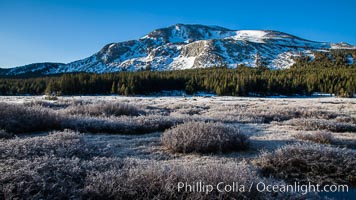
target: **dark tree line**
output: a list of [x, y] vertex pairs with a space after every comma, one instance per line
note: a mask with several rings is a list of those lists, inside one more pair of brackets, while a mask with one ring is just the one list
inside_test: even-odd
[[59, 93], [65, 95], [102, 94], [113, 94], [128, 95], [147, 94], [164, 90], [183, 90], [189, 94], [193, 94], [198, 91], [214, 92], [218, 95], [248, 96], [253, 95], [274, 95], [278, 94], [287, 95], [309, 95], [314, 92], [331, 93], [340, 96], [349, 97], [356, 93], [356, 64], [350, 64], [350, 57], [356, 58], [356, 51], [340, 51], [329, 53], [317, 52], [312, 60], [308, 57], [299, 57], [291, 68], [282, 70], [271, 70], [265, 67], [250, 68], [242, 65], [235, 69], [229, 69], [225, 67], [217, 67], [213, 68], [158, 72], [150, 71], [130, 72], [126, 72], [102, 74], [78, 73], [74, 74], [64, 74], [60, 76], [29, 78], [0, 78], [0, 95], [7, 95], [29, 94], [36, 95], [54, 93]]

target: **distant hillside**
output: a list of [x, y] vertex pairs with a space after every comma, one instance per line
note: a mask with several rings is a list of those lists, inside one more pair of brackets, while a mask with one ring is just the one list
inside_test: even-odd
[[124, 72], [99, 74], [93, 73], [65, 73], [61, 75], [53, 76], [42, 76], [35, 78], [0, 78], [0, 95], [11, 95], [28, 94], [37, 95], [46, 94], [69, 95], [86, 95], [91, 94], [106, 95], [110, 94], [127, 95], [150, 95], [164, 91], [171, 91], [176, 90], [181, 91], [178, 93], [195, 94], [198, 92], [203, 92], [214, 93], [218, 95], [247, 96], [298, 95], [311, 95], [315, 92], [333, 94], [337, 96], [350, 97], [355, 96], [356, 86], [356, 64], [349, 64], [354, 61], [350, 58], [356, 56], [356, 50], [335, 50], [331, 52], [315, 52], [313, 59], [308, 56], [303, 56], [295, 60], [296, 63], [288, 69], [274, 70], [262, 66], [258, 67], [250, 67], [242, 65], [235, 69], [230, 69], [225, 66], [221, 66], [210, 68], [203, 68], [168, 71], [154, 71]]

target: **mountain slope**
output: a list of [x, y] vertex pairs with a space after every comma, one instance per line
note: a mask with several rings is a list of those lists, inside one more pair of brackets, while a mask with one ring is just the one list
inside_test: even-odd
[[66, 65], [63, 63], [52, 63], [46, 62], [44, 63], [37, 63], [11, 68], [0, 69], [0, 77], [3, 76], [22, 76], [39, 75], [48, 74], [60, 66]]
[[44, 70], [40, 67], [33, 69], [26, 67], [14, 69], [9, 75], [19, 73], [26, 73], [26, 71], [38, 71], [43, 74], [51, 74], [75, 72], [89, 72], [100, 73], [124, 71], [153, 70], [173, 70], [208, 67], [214, 66], [225, 65], [232, 67], [237, 67], [240, 63], [252, 67], [263, 65], [273, 69], [281, 69], [290, 67], [294, 62], [293, 58], [303, 55], [307, 55], [313, 58], [313, 51], [327, 51], [331, 49], [355, 49], [356, 47], [343, 43], [337, 44], [322, 42], [316, 42], [307, 40], [291, 35], [277, 31], [259, 30], [232, 30], [217, 26], [191, 25], [178, 24], [170, 27], [155, 30], [140, 39], [117, 43], [112, 43], [105, 46], [97, 53], [87, 58], [66, 64], [56, 64]]

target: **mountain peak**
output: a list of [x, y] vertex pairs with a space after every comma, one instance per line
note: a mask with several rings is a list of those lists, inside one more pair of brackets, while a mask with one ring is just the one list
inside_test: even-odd
[[187, 43], [199, 40], [203, 40], [221, 38], [226, 34], [232, 31], [232, 30], [218, 26], [210, 26], [195, 24], [177, 24], [164, 28], [157, 29], [151, 32], [141, 39], [147, 39], [147, 38], [156, 40], [164, 42], [175, 43]]
[[243, 40], [249, 42], [263, 43], [267, 40], [297, 40], [300, 42], [314, 42], [308, 40], [302, 39], [292, 35], [278, 31], [270, 30], [233, 30], [215, 25], [211, 26], [196, 24], [176, 24], [171, 26], [163, 28], [157, 29], [153, 31], [141, 38], [142, 40], [147, 39], [153, 40], [162, 44], [165, 43], [189, 43], [201, 40], [226, 39]]
[[173, 27], [177, 29], [178, 28], [182, 27], [190, 29], [207, 29], [214, 30], [227, 31], [231, 31], [231, 30], [220, 26], [214, 25], [209, 25], [193, 24], [185, 24], [180, 23], [173, 25], [166, 28], [173, 28]]
[[[229, 67], [236, 67], [241, 64], [252, 67], [258, 66], [262, 63], [266, 66], [273, 69], [281, 69], [291, 67], [294, 63], [294, 59], [299, 56], [308, 56], [313, 57], [314, 51], [331, 51], [331, 49], [356, 49], [356, 47], [345, 43], [338, 43], [316, 42], [304, 39], [282, 32], [270, 30], [233, 30], [217, 26], [209, 26], [197, 24], [176, 24], [165, 28], [156, 29], [140, 39], [108, 44], [95, 54], [87, 58], [66, 64], [36, 65], [14, 68], [10, 70], [1, 70], [0, 74], [13, 75], [31, 73], [54, 74], [61, 73], [82, 72], [105, 73], [110, 72], [147, 70], [147, 69], [160, 71], [165, 70], [172, 70], [196, 68], [201, 68], [225, 65]], [[348, 58], [352, 64], [354, 58]]]

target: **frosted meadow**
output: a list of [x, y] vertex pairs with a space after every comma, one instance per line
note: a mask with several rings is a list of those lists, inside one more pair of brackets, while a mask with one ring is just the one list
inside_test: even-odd
[[[356, 174], [356, 101], [352, 98], [253, 98], [231, 97], [148, 97], [95, 96], [60, 97], [54, 101], [44, 100], [42, 96], [7, 96], [0, 99], [0, 160], [0, 199], [7, 199], [141, 199], [287, 199], [324, 199], [326, 194], [329, 198], [351, 197], [355, 194]], [[289, 185], [300, 184], [348, 186], [348, 192], [328, 193], [323, 192], [261, 191], [262, 185], [276, 185], [280, 188]]]

